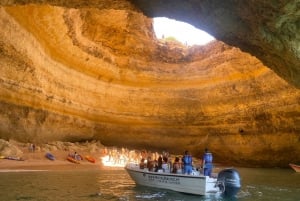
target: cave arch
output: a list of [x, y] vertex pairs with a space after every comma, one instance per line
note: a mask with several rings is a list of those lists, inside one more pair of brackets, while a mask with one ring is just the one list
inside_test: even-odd
[[296, 1], [292, 2], [279, 2], [275, 3], [270, 1], [230, 1], [215, 0], [191, 1], [171, 0], [162, 2], [158, 0], [149, 1], [145, 0], [130, 0], [135, 5], [146, 15], [152, 18], [157, 17], [165, 17], [172, 18], [189, 23], [200, 29], [212, 34], [216, 39], [224, 42], [230, 45], [238, 47], [242, 50], [248, 52], [261, 60], [264, 64], [270, 68], [281, 77], [298, 88], [300, 88], [300, 48], [299, 50], [300, 42], [299, 35], [300, 31], [299, 22], [297, 11], [299, 7]]
[[[232, 1], [223, 2], [214, 0], [210, 1], [132, 1], [122, 0], [114, 1], [98, 0], [86, 2], [82, 1], [34, 0], [1, 1], [0, 5], [10, 4], [0, 8], [0, 23], [3, 28], [0, 32], [1, 72], [1, 91], [0, 134], [2, 138], [12, 139], [45, 141], [56, 140], [79, 141], [96, 139], [107, 145], [145, 147], [169, 150], [180, 153], [185, 146], [197, 156], [205, 145], [213, 146], [217, 161], [226, 155], [226, 160], [248, 165], [258, 165], [271, 158], [270, 166], [285, 166], [291, 159], [290, 153], [299, 154], [299, 103], [300, 91], [277, 76], [261, 62], [273, 64], [268, 66], [295, 86], [298, 80], [299, 58], [296, 50], [292, 51], [297, 43], [297, 21], [295, 17], [295, 5], [282, 3], [274, 6], [266, 2], [253, 5], [253, 1], [239, 5]], [[158, 43], [153, 36], [151, 16], [167, 16], [188, 22], [213, 34], [218, 39], [256, 55], [260, 60], [236, 48], [217, 41], [204, 47], [188, 48]], [[268, 151], [263, 158], [256, 158], [258, 152]], [[166, 145], [156, 142], [167, 141]]]
[[155, 34], [157, 39], [162, 40], [175, 40], [188, 47], [190, 47], [194, 45], [205, 45], [209, 43], [210, 42], [215, 40], [215, 38], [208, 33], [200, 29], [198, 29], [191, 25], [187, 23], [180, 21], [163, 17], [159, 17], [157, 18], [153, 18], [153, 26]]
[[1, 1], [0, 5], [9, 6], [19, 4], [23, 5], [32, 3], [41, 4], [46, 4], [71, 8], [102, 8], [129, 9], [140, 11], [150, 18], [159, 17], [167, 17], [186, 22], [213, 35], [216, 39], [224, 42], [229, 45], [234, 46], [257, 57], [268, 67], [285, 80], [295, 87], [300, 88], [300, 48], [299, 50], [300, 42], [299, 35], [300, 31], [298, 10], [300, 4], [296, 1], [262, 1], [258, 0], [250, 1], [238, 1], [230, 0], [226, 1], [220, 0], [207, 0], [195, 1], [167, 0], [162, 2], [159, 0], [123, 0], [112, 2], [109, 4], [105, 1], [101, 0], [97, 0], [90, 2], [82, 2], [72, 1], [67, 3], [57, 0], [42, 1], [36, 0], [29, 0], [19, 1], [15, 0], [13, 1]]

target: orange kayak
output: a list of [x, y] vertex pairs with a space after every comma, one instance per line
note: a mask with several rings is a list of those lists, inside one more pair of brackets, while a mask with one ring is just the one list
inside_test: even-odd
[[95, 158], [94, 158], [91, 156], [85, 156], [85, 159], [90, 162], [93, 163], [97, 162], [96, 161]]
[[68, 155], [67, 160], [73, 163], [79, 164], [81, 163], [77, 160], [69, 156]]

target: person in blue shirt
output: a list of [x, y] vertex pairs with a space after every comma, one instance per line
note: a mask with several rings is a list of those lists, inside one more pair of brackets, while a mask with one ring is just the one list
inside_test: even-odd
[[208, 176], [211, 177], [211, 173], [212, 173], [213, 166], [212, 161], [213, 163], [213, 157], [211, 152], [208, 152], [210, 151], [206, 148], [205, 147], [205, 152], [203, 156], [202, 165], [202, 166], [204, 170], [204, 176]]
[[184, 174], [191, 174], [192, 172], [192, 157], [187, 150], [186, 152], [185, 150], [185, 154], [182, 159], [184, 167]]

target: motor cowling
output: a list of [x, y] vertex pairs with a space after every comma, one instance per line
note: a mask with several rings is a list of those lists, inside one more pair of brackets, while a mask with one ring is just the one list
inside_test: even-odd
[[217, 179], [217, 185], [220, 189], [225, 197], [232, 197], [236, 195], [240, 189], [241, 188], [241, 184], [239, 172], [236, 169], [230, 168], [226, 169], [225, 169], [219, 172]]

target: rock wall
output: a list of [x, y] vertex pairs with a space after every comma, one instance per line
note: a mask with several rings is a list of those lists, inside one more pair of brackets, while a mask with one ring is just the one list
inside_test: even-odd
[[248, 52], [257, 57], [267, 66], [279, 75], [293, 85], [300, 87], [300, 42], [299, 9], [300, 11], [299, 1], [279, 0], [270, 1], [260, 0], [241, 1], [231, 0], [202, 0], [198, 1], [188, 0], [184, 1], [180, 0], [169, 0], [162, 2], [159, 0], [132, 0], [132, 2], [142, 10], [147, 15], [151, 17], [164, 16], [187, 22], [210, 33], [218, 39], [230, 45], [236, 46], [243, 50]]
[[196, 46], [188, 48], [179, 44], [159, 41], [154, 36], [151, 19], [145, 16], [132, 4], [126, 1], [113, 1], [105, 4], [101, 0], [84, 5], [77, 5], [75, 1], [70, 1], [68, 5], [64, 5], [64, 1], [53, 1], [51, 5], [42, 3], [36, 4], [14, 5], [15, 1], [8, 1], [0, 9], [0, 97], [0, 138], [26, 142], [71, 141], [100, 140], [104, 145], [125, 146], [129, 148], [142, 148], [154, 150], [165, 150], [180, 154], [187, 149], [200, 158], [203, 148], [208, 147], [213, 151], [216, 161], [249, 166], [285, 166], [290, 162], [300, 162], [300, 158], [295, 158], [300, 152], [300, 91], [273, 72], [254, 56], [219, 41], [212, 42], [206, 46]]

